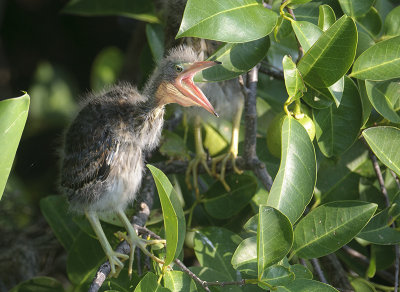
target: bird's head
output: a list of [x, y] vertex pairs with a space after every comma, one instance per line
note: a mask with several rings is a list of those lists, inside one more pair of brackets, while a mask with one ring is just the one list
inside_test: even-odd
[[196, 73], [207, 68], [208, 68], [221, 63], [214, 61], [200, 61], [198, 55], [190, 47], [184, 46], [180, 46], [170, 51], [170, 52], [159, 64], [155, 78], [159, 82], [155, 82], [157, 88], [155, 88], [155, 96], [158, 100], [158, 103], [162, 105], [170, 103], [177, 103], [185, 107], [192, 106], [200, 106], [216, 116], [218, 116], [214, 109], [200, 88], [193, 83], [193, 78]]

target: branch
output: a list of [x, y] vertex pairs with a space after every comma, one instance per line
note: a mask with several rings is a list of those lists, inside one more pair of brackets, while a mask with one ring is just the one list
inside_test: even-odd
[[319, 263], [318, 259], [314, 258], [310, 260], [321, 282], [327, 284], [328, 282], [323, 272]]
[[321, 265], [326, 274], [328, 279], [332, 286], [337, 287], [341, 288], [336, 288], [341, 291], [345, 290], [349, 291], [353, 289], [348, 279], [347, 273], [340, 262], [335, 253], [333, 253], [319, 259]]
[[377, 176], [381, 191], [385, 199], [386, 208], [390, 206], [390, 202], [386, 188], [384, 184], [384, 181], [380, 168], [377, 158], [370, 148], [369, 150], [369, 155], [373, 165], [376, 175]]
[[[154, 188], [154, 184], [152, 180], [152, 177], [148, 171], [143, 180], [143, 184], [141, 190], [139, 194], [138, 202], [141, 202], [136, 205], [136, 212], [131, 221], [135, 223], [134, 226], [143, 226], [146, 222], [150, 214], [150, 210], [153, 204]], [[111, 270], [110, 264], [108, 260], [99, 267], [99, 268], [89, 288], [88, 292], [97, 292], [105, 281]], [[130, 255], [130, 245], [124, 240], [116, 247], [116, 252], [125, 254]]]

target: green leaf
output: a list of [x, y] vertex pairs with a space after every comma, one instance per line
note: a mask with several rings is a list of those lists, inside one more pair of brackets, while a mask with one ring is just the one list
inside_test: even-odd
[[184, 139], [179, 135], [171, 131], [165, 130], [163, 130], [162, 135], [162, 142], [160, 147], [159, 150], [161, 154], [173, 158], [190, 159], [189, 152], [185, 143]]
[[365, 83], [367, 82], [364, 80], [357, 79], [357, 83], [359, 90], [362, 106], [362, 126], [366, 126], [365, 125], [369, 118], [372, 110], [372, 105], [370, 101], [367, 93]]
[[293, 21], [291, 22], [293, 30], [295, 33], [298, 40], [304, 51], [305, 52], [307, 52], [319, 38], [323, 33], [321, 29], [317, 26], [309, 22], [305, 21]]
[[344, 76], [335, 83], [327, 88], [317, 88], [313, 87], [309, 84], [306, 83], [308, 90], [304, 94], [303, 99], [312, 107], [318, 109], [326, 108], [332, 105], [333, 102], [335, 102], [337, 108], [339, 106], [343, 95], [344, 87]]
[[400, 116], [395, 112], [399, 109], [395, 107], [399, 100], [400, 85], [399, 80], [385, 81], [381, 82], [377, 82], [366, 80], [365, 83], [367, 95], [370, 102], [377, 112], [381, 114], [385, 118], [394, 123], [400, 123]]
[[376, 36], [380, 33], [382, 26], [382, 21], [380, 16], [377, 10], [373, 7], [364, 15], [355, 18], [356, 22], [358, 28], [364, 31], [372, 37]]
[[346, 14], [353, 17], [356, 16], [361, 16], [365, 14], [369, 11], [373, 4], [375, 0], [339, 0], [340, 5], [345, 14]]
[[222, 64], [218, 66], [214, 66], [200, 72], [196, 75], [194, 80], [197, 82], [212, 81], [220, 81], [232, 79], [248, 71], [260, 62], [266, 55], [270, 46], [270, 41], [268, 36], [254, 41], [243, 43], [230, 43], [226, 44], [217, 50], [208, 60], [213, 60], [220, 61]]
[[167, 245], [166, 246], [166, 256], [164, 266], [168, 266], [172, 261], [176, 259], [181, 252], [185, 238], [186, 226], [185, 218], [181, 204], [175, 190], [170, 182], [163, 172], [157, 168], [149, 164], [146, 164], [153, 176], [157, 188], [161, 203], [163, 213], [165, 233]]
[[315, 87], [327, 87], [338, 81], [348, 70], [352, 65], [355, 55], [357, 44], [357, 31], [354, 21], [349, 17], [343, 16], [332, 25], [305, 54], [298, 64], [298, 68], [302, 75], [304, 81]]
[[300, 257], [309, 259], [316, 258], [332, 253], [347, 243], [356, 236], [369, 221], [377, 208], [376, 204], [359, 201], [338, 201], [325, 204], [315, 209], [305, 216], [297, 225], [294, 232], [293, 254], [297, 254]]
[[386, 16], [384, 24], [384, 34], [389, 37], [396, 36], [400, 35], [400, 6], [397, 7], [390, 11], [390, 13]]
[[357, 237], [372, 243], [382, 245], [392, 245], [400, 243], [400, 231], [390, 227], [389, 224], [390, 219], [389, 213], [389, 209], [385, 209], [373, 217], [369, 223], [368, 223]]
[[354, 63], [352, 73], [348, 76], [360, 79], [367, 79], [379, 81], [380, 80], [386, 80], [400, 77], [400, 70], [398, 69], [400, 65], [400, 50], [398, 49], [400, 46], [400, 35], [387, 40], [382, 41], [371, 47], [361, 54]]
[[202, 267], [211, 267], [215, 270], [222, 273], [228, 277], [230, 281], [236, 281], [237, 273], [233, 268], [231, 264], [231, 259], [238, 245], [241, 241], [240, 237], [234, 233], [226, 229], [219, 227], [209, 227], [196, 231], [194, 242], [194, 251], [199, 262]]
[[[295, 277], [294, 273], [290, 271], [290, 269], [280, 265], [275, 265], [268, 268], [263, 271], [258, 284], [261, 288], [262, 287], [269, 289], [271, 285], [274, 286], [282, 286], [287, 285], [295, 279]], [[267, 283], [269, 285], [263, 285], [263, 283]]]
[[259, 219], [257, 233], [257, 251], [258, 273], [258, 279], [262, 281], [262, 276], [265, 269], [280, 261], [289, 251], [293, 242], [293, 228], [288, 218], [279, 211], [271, 207], [263, 205], [260, 205], [259, 210]]
[[321, 2], [313, 2], [315, 1], [305, 4], [307, 5], [302, 5], [296, 8], [295, 15], [297, 20], [300, 21], [307, 21], [316, 25], [318, 25], [319, 9], [320, 4], [321, 6]]
[[54, 234], [68, 252], [76, 239], [78, 235], [80, 230], [73, 220], [71, 214], [68, 210], [68, 204], [67, 200], [65, 196], [58, 195], [56, 196], [49, 196], [41, 199], [40, 204], [40, 208], [43, 215], [50, 226], [53, 230]]
[[164, 287], [165, 287], [172, 291], [177, 292], [192, 292], [197, 291], [195, 282], [194, 281], [188, 274], [181, 271], [169, 271], [164, 274], [163, 280], [164, 278]]
[[371, 149], [381, 162], [385, 164], [388, 168], [392, 169], [399, 177], [400, 173], [400, 153], [398, 150], [397, 146], [400, 142], [400, 130], [397, 128], [386, 126], [388, 127], [375, 127], [367, 129], [363, 131], [363, 135], [368, 144]]
[[164, 30], [162, 25], [158, 24], [152, 24], [148, 23], [147, 25], [146, 23], [146, 34], [147, 40], [151, 50], [153, 58], [157, 62], [163, 57], [164, 53]]
[[[220, 281], [220, 282], [224, 281], [229, 281], [230, 277], [213, 269], [209, 267], [205, 267], [193, 266], [194, 267], [189, 267], [190, 271], [191, 271], [201, 279], [205, 281], [212, 282]], [[224, 288], [217, 287], [219, 288], [217, 289], [218, 288], [209, 287], [211, 291], [216, 292], [224, 291], [225, 292], [241, 292], [243, 291], [241, 287], [232, 286], [228, 286]], [[203, 288], [196, 282], [197, 287], [200, 292]]]
[[84, 16], [110, 16], [112, 15], [123, 16], [139, 20], [150, 22], [160, 22], [155, 13], [153, 2], [145, 0], [137, 0], [133, 1], [127, 0], [115, 0], [111, 2], [107, 0], [71, 0], [62, 10], [63, 13], [74, 14]]
[[235, 269], [245, 273], [253, 276], [257, 276], [257, 236], [253, 236], [248, 238], [247, 238], [240, 243], [232, 257], [231, 261], [232, 265]]
[[264, 8], [262, 4], [255, 0], [235, 0], [229, 1], [209, 0], [205, 6], [203, 0], [189, 0], [186, 6], [182, 22], [176, 38], [185, 37], [196, 37], [234, 43], [251, 41], [267, 36], [273, 29], [277, 22], [277, 14], [271, 10]]
[[337, 108], [333, 105], [328, 108], [313, 111], [313, 116], [316, 129], [316, 136], [319, 148], [324, 155], [328, 157], [334, 156], [338, 156], [346, 151], [356, 140], [362, 123], [362, 114], [360, 98], [357, 87], [351, 79], [347, 77], [345, 77], [344, 89], [342, 99], [339, 107]]
[[355, 292], [377, 292], [373, 285], [368, 281], [362, 278], [354, 278], [356, 279], [351, 279], [350, 282], [351, 286], [355, 289]]
[[118, 80], [124, 61], [124, 56], [122, 52], [119, 48], [115, 47], [107, 47], [100, 52], [96, 57], [93, 63], [91, 71], [91, 89], [98, 92], [104, 89], [104, 88], [113, 84]]
[[43, 277], [36, 277], [20, 283], [12, 289], [11, 288], [10, 292], [28, 292], [32, 291], [37, 292], [63, 292], [65, 291], [62, 285], [59, 281], [55, 279], [50, 277], [46, 277], [42, 276]]
[[375, 42], [371, 36], [366, 33], [362, 31], [358, 31], [358, 41], [356, 54], [356, 58], [357, 58], [365, 51], [369, 48], [376, 44], [375, 43]]
[[323, 31], [326, 31], [336, 20], [336, 16], [333, 9], [328, 5], [326, 4], [322, 4], [324, 5], [319, 6], [319, 13], [318, 24], [319, 28]]
[[215, 182], [207, 191], [204, 195], [204, 199], [202, 201], [207, 212], [213, 217], [219, 219], [227, 219], [238, 213], [247, 205], [248, 205], [255, 193], [257, 188], [257, 182], [254, 177], [247, 175], [230, 175], [226, 177], [226, 181], [231, 188], [232, 189], [228, 192], [219, 181]]
[[311, 1], [312, 0], [289, 0], [288, 2], [289, 4], [287, 5], [291, 8], [296, 8], [296, 5], [306, 4], [307, 3]]
[[30, 96], [26, 92], [24, 95], [17, 98], [8, 99], [0, 101], [0, 178], [0, 199], [2, 197], [6, 183], [12, 167], [13, 162], [24, 127], [27, 119], [30, 101]]
[[308, 279], [312, 280], [313, 276], [312, 272], [306, 267], [300, 264], [295, 264], [290, 266], [290, 271], [295, 274], [295, 279]]
[[170, 291], [169, 289], [161, 287], [161, 286], [158, 282], [158, 278], [154, 273], [150, 272], [148, 272], [142, 279], [136, 287], [134, 291], [135, 292], [166, 292]]
[[283, 287], [277, 287], [276, 292], [340, 292], [331, 286], [317, 281], [305, 279], [297, 279]]
[[291, 101], [295, 101], [303, 96], [303, 92], [307, 90], [304, 84], [300, 73], [296, 67], [296, 65], [289, 56], [285, 56], [282, 61], [284, 72], [284, 76], [286, 89], [290, 99], [291, 97]]
[[280, 168], [272, 186], [268, 199], [268, 205], [273, 207], [279, 210], [288, 217], [293, 225], [304, 211], [306, 206], [311, 201], [316, 179], [316, 164], [314, 148], [310, 139], [306, 131], [302, 125], [294, 119], [286, 117], [282, 126], [282, 151]]

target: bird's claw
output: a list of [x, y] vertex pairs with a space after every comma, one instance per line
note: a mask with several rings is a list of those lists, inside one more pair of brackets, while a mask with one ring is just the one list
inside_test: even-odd
[[[204, 153], [198, 153], [195, 157], [195, 158], [190, 161], [187, 169], [186, 172], [185, 180], [187, 185], [189, 189], [194, 189], [196, 193], [196, 196], [198, 196], [200, 192], [199, 190], [198, 181], [198, 168], [200, 164], [201, 164], [206, 171], [211, 177], [212, 175], [207, 163], [207, 155], [204, 151]], [[193, 179], [193, 185], [191, 184], [191, 180], [190, 176], [192, 173]]]
[[124, 266], [123, 262], [121, 260], [125, 261], [126, 260], [130, 257], [129, 256], [125, 254], [119, 253], [112, 250], [109, 252], [107, 254], [108, 262], [109, 260], [111, 270], [109, 276], [112, 277], [117, 277]]
[[[213, 176], [217, 178], [223, 185], [226, 190], [230, 192], [230, 188], [225, 179], [226, 170], [226, 166], [229, 160], [230, 162], [231, 160], [232, 167], [235, 173], [240, 174], [244, 173], [236, 165], [236, 161], [237, 155], [232, 150], [228, 152], [213, 158], [212, 161], [212, 167], [211, 171]], [[217, 164], [221, 162], [221, 170], [219, 174], [217, 172]]]

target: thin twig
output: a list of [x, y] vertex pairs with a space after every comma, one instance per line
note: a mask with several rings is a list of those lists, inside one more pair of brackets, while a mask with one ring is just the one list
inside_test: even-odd
[[312, 263], [315, 270], [321, 282], [325, 283], [327, 284], [328, 282], [322, 270], [318, 260], [315, 258], [313, 259], [311, 259], [311, 263]]
[[385, 186], [384, 181], [382, 174], [377, 158], [373, 152], [369, 148], [369, 155], [373, 165], [376, 175], [377, 176], [381, 191], [385, 199], [386, 208], [390, 206], [390, 201], [388, 195], [387, 190]]
[[394, 178], [397, 185], [400, 190], [400, 181], [398, 177], [394, 171], [392, 170], [390, 170], [390, 172], [393, 177]]
[[[298, 63], [303, 56], [304, 54], [304, 50], [301, 45], [298, 39], [296, 38], [297, 43], [299, 52], [298, 58], [296, 63]], [[296, 18], [292, 9], [287, 6], [285, 7], [288, 12], [292, 17], [295, 22], [296, 20]], [[284, 0], [283, 2], [282, 0], [282, 4], [287, 1], [288, 0]]]

